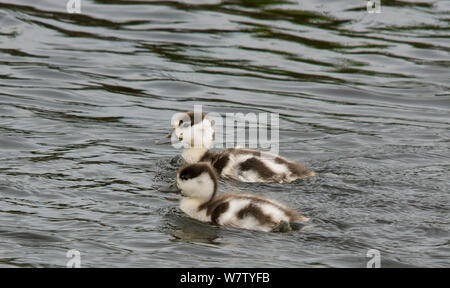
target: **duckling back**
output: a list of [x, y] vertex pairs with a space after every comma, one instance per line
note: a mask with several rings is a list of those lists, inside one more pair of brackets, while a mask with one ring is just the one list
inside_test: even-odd
[[283, 222], [301, 222], [308, 221], [309, 219], [275, 201], [251, 195], [229, 194], [225, 194], [204, 206], [205, 213], [212, 223], [229, 227], [263, 231], [268, 232], [272, 230]]
[[244, 182], [276, 182], [280, 183], [287, 182], [291, 182], [297, 179], [301, 179], [316, 175], [313, 171], [308, 170], [304, 165], [286, 159], [282, 157], [268, 152], [248, 149], [241, 149], [231, 148], [215, 155], [208, 151], [200, 161], [209, 162], [220, 176], [230, 178]]

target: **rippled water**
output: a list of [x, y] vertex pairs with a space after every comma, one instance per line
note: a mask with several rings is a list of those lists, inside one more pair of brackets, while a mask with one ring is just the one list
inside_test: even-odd
[[[82, 0], [81, 14], [68, 14], [63, 0], [1, 0], [0, 9], [0, 266], [66, 267], [68, 249], [80, 250], [82, 267], [365, 267], [367, 249], [380, 250], [382, 267], [414, 266], [449, 267], [450, 113], [449, 73], [450, 61], [449, 21], [450, 1], [381, 1], [381, 13], [368, 14], [365, 1], [298, 0], [170, 1], [124, 1]], [[222, 180], [220, 190], [235, 190], [273, 197], [292, 206], [312, 219], [310, 224], [300, 233], [263, 233], [221, 228], [187, 219], [177, 208], [179, 194], [161, 192], [160, 188], [172, 183], [177, 170], [180, 151], [168, 146], [157, 146], [154, 142], [168, 131], [172, 113], [193, 110], [194, 104], [202, 104], [205, 111], [226, 112], [271, 112], [280, 114], [280, 154], [305, 163], [321, 175], [289, 184], [248, 184]]]

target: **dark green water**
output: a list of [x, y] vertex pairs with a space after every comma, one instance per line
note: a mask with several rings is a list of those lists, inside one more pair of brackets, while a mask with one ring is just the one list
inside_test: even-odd
[[[449, 267], [450, 116], [450, 34], [449, 21], [450, 1], [381, 1], [381, 13], [368, 14], [365, 1], [300, 0], [296, 1], [114, 1], [82, 0], [81, 14], [67, 14], [64, 0], [1, 0], [0, 9], [0, 267], [66, 267], [68, 249], [79, 249], [83, 267], [365, 267], [367, 249], [380, 250], [382, 267]], [[173, 182], [181, 152], [169, 146], [155, 146], [155, 141], [168, 131], [172, 114], [193, 109], [194, 104], [202, 104], [204, 110], [222, 113], [270, 112], [280, 114], [280, 154], [302, 162], [322, 175], [289, 184], [245, 184], [222, 180], [220, 191], [235, 190], [278, 198], [312, 219], [303, 232], [286, 234], [264, 233], [220, 228], [188, 219], [176, 209], [180, 195], [158, 191], [162, 187]]]

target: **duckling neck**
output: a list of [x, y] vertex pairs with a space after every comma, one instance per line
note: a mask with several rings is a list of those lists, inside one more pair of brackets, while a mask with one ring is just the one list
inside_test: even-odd
[[192, 148], [187, 148], [183, 151], [182, 156], [185, 161], [189, 164], [191, 164], [199, 162], [208, 151], [208, 148], [203, 148], [205, 147], [200, 148], [196, 147], [190, 147]]
[[202, 199], [186, 197], [181, 199], [180, 205], [180, 209], [184, 212], [191, 217], [204, 222], [208, 222], [212, 219], [207, 215], [206, 210], [207, 209], [201, 209], [199, 208], [208, 202], [203, 199]]

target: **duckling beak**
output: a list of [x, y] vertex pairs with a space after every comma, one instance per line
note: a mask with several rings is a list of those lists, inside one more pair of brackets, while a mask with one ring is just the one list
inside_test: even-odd
[[173, 128], [172, 131], [170, 131], [168, 135], [156, 141], [155, 144], [158, 145], [168, 144], [171, 143], [171, 137], [174, 130]]
[[174, 183], [167, 185], [163, 186], [158, 189], [159, 192], [168, 193], [181, 193], [181, 189], [179, 189], [176, 183]]

